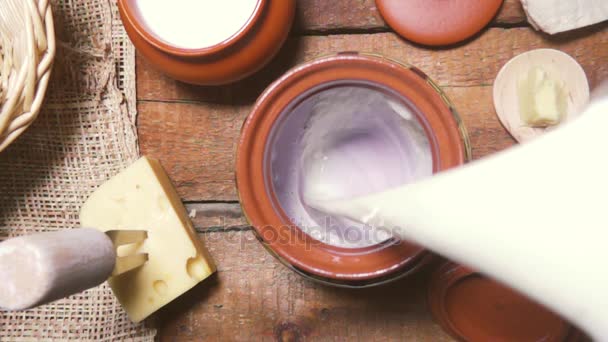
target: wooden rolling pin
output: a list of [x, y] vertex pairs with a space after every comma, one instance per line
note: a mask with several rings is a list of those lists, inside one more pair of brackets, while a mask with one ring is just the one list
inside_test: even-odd
[[0, 243], [0, 308], [8, 310], [24, 310], [54, 301], [99, 285], [111, 276], [115, 276], [127, 272], [144, 264], [147, 260], [147, 254], [138, 254], [117, 258], [116, 248], [121, 245], [141, 242], [147, 238], [147, 232], [118, 230], [104, 233], [94, 229], [83, 228], [51, 232], [13, 238]]

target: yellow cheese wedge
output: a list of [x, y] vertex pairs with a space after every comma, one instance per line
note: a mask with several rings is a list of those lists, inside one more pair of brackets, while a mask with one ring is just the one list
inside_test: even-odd
[[143, 157], [128, 168], [108, 181], [92, 194], [80, 211], [81, 226], [94, 228], [104, 231], [122, 229], [148, 231], [148, 237], [143, 243], [121, 246], [118, 251], [119, 256], [141, 253], [148, 253], [148, 262], [139, 268], [108, 280], [114, 293], [127, 312], [132, 321], [139, 322], [196, 285], [214, 272], [215, 267], [202, 243], [198, 238], [180, 199], [159, 162], [151, 158]]

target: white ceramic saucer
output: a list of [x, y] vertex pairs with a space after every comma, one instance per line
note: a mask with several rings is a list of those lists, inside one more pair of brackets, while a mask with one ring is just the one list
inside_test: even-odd
[[518, 94], [518, 80], [533, 67], [541, 67], [553, 78], [561, 81], [564, 85], [567, 96], [567, 115], [560, 125], [575, 118], [580, 114], [589, 101], [589, 87], [587, 78], [583, 69], [577, 61], [562, 51], [550, 49], [537, 49], [519, 55], [510, 60], [500, 71], [494, 83], [493, 95], [496, 112], [501, 122], [514, 138], [521, 143], [528, 141], [559, 125], [542, 128], [527, 127], [522, 121], [520, 114], [520, 106]]

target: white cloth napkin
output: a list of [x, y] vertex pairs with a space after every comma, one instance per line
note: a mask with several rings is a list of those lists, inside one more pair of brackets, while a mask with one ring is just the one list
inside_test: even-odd
[[608, 20], [608, 0], [521, 0], [523, 7], [526, 12], [529, 23], [536, 29], [552, 34], [575, 29]]

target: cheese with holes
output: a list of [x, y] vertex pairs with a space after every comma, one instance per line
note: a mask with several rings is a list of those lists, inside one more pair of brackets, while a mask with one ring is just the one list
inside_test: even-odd
[[122, 172], [111, 179], [94, 192], [83, 206], [80, 213], [81, 225], [105, 231], [119, 229], [148, 231], [148, 238], [142, 243], [121, 246], [118, 250], [118, 255], [123, 256], [139, 253], [148, 253], [148, 261], [141, 267], [108, 280], [113, 291], [133, 322], [139, 322], [196, 285], [214, 272], [215, 267], [203, 244], [198, 238], [186, 211], [180, 199], [159, 162], [151, 158], [143, 157]]

